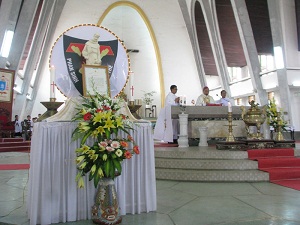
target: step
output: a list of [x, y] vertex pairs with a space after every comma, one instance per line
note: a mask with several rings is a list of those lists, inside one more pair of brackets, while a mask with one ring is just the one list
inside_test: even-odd
[[0, 138], [0, 142], [22, 142], [25, 140], [22, 138]]
[[26, 141], [22, 142], [0, 142], [0, 150], [2, 146], [3, 147], [11, 147], [16, 146], [14, 147], [23, 146], [29, 146], [31, 145], [31, 141]]
[[185, 181], [211, 182], [254, 182], [269, 181], [269, 174], [265, 172], [256, 170], [225, 170], [227, 171], [221, 170], [192, 170], [174, 169], [156, 168], [156, 179], [168, 180]]
[[258, 164], [260, 169], [269, 168], [276, 168], [281, 167], [279, 168], [290, 167], [300, 167], [300, 158], [290, 157], [274, 157], [270, 158], [258, 159]]
[[161, 149], [157, 148], [155, 150], [155, 158], [170, 158], [177, 159], [175, 158], [182, 159], [248, 159], [248, 155], [246, 151], [235, 151], [215, 150], [216, 149], [202, 150], [198, 148], [200, 147], [190, 147], [182, 149], [178, 148], [165, 148]]
[[298, 168], [274, 168], [262, 169], [265, 171], [269, 172], [270, 181], [271, 180], [281, 180], [292, 179], [296, 179], [300, 178], [300, 167]]
[[245, 170], [258, 169], [258, 163], [257, 161], [247, 160], [223, 160], [201, 159], [174, 159], [160, 158], [156, 158], [155, 161], [155, 167], [157, 168], [182, 169], [188, 169], [209, 170]]
[[270, 157], [287, 157], [294, 156], [294, 149], [292, 148], [288, 148], [286, 149], [252, 149], [247, 151], [249, 156], [249, 159], [254, 159]]
[[0, 148], [0, 152], [16, 152], [23, 151], [21, 152], [26, 151], [30, 151], [30, 146], [20, 146], [16, 147], [15, 146], [11, 147], [2, 147]]

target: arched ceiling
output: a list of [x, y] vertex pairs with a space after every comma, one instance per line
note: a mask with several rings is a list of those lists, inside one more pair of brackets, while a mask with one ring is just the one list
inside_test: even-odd
[[232, 7], [230, 0], [216, 0], [216, 10], [220, 33], [222, 42], [227, 63], [228, 67], [243, 67], [247, 65], [242, 45], [237, 26]]
[[252, 29], [258, 54], [267, 54], [265, 55], [272, 54], [273, 56], [273, 44], [271, 31], [270, 20], [268, 10], [268, 5], [267, 0], [246, 0], [246, 4], [249, 16]]
[[207, 28], [200, 3], [197, 1], [195, 4], [195, 21], [198, 40], [198, 43], [200, 50], [201, 57], [204, 68], [205, 74], [210, 75], [218, 75], [217, 69], [209, 37]]

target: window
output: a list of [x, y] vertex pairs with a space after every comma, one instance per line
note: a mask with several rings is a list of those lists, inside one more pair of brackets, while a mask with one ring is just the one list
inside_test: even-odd
[[9, 54], [10, 50], [13, 37], [14, 33], [14, 32], [10, 30], [6, 30], [4, 35], [3, 42], [1, 48], [0, 55], [3, 57], [7, 58]]

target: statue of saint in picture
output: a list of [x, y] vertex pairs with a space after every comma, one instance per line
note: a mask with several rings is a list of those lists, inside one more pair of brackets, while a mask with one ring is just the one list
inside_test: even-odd
[[86, 59], [86, 65], [101, 65], [101, 59], [100, 46], [98, 42], [100, 35], [96, 33], [91, 40], [90, 40], [86, 42], [82, 52], [82, 56]]

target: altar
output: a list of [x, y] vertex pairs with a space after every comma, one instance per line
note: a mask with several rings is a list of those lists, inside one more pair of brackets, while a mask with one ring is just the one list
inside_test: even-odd
[[[207, 127], [207, 138], [226, 138], [228, 134], [228, 107], [220, 106], [186, 106], [183, 113], [188, 114], [188, 138], [199, 138], [199, 127]], [[244, 122], [241, 117], [242, 112], [239, 106], [232, 106], [233, 129], [233, 133], [234, 137], [246, 137], [247, 135]], [[182, 109], [178, 106], [172, 106], [171, 110], [171, 114], [173, 119], [178, 119], [179, 117], [178, 115], [182, 113]]]
[[[75, 150], [80, 146], [80, 142], [71, 140], [72, 131], [77, 127], [77, 122], [63, 121], [58, 122], [40, 122], [34, 124], [31, 149], [28, 192], [27, 205], [28, 215], [31, 225], [40, 224], [48, 224], [72, 221], [91, 219], [91, 208], [94, 203], [94, 199], [96, 190], [92, 181], [88, 182], [88, 177], [84, 177], [85, 181], [85, 188], [78, 189], [75, 179], [77, 171], [75, 161], [76, 155]], [[151, 123], [144, 121], [134, 123], [134, 131], [130, 131], [130, 133], [140, 147], [140, 155], [135, 155], [129, 160], [125, 160], [122, 166], [123, 170], [122, 175], [116, 178], [115, 181], [120, 209], [122, 216], [128, 213], [133, 214], [156, 211], [156, 186], [154, 156], [154, 146], [152, 134]], [[122, 132], [122, 136], [128, 135]]]

